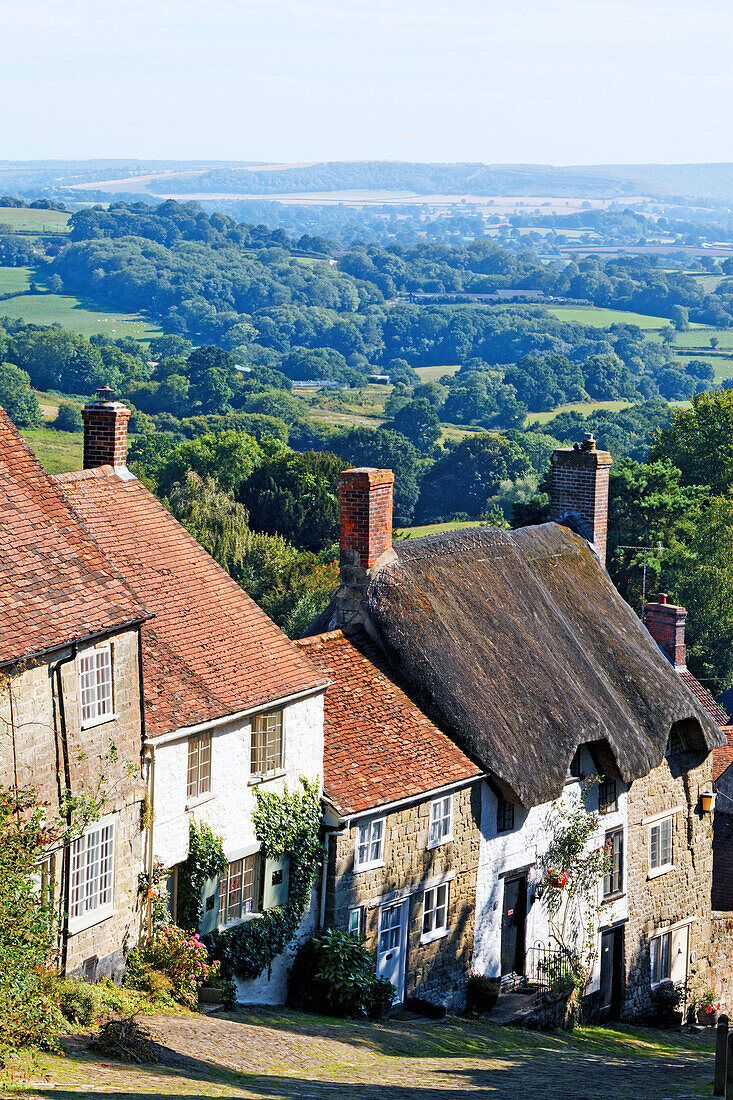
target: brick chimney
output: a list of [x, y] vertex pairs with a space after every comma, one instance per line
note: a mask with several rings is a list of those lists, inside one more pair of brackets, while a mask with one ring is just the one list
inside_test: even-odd
[[608, 452], [596, 449], [596, 442], [592, 434], [586, 433], [583, 442], [571, 448], [556, 450], [551, 457], [550, 508], [550, 519], [558, 523], [572, 517], [576, 518], [588, 540], [594, 544], [602, 565], [605, 566], [607, 535], [609, 470], [613, 460]]
[[84, 423], [84, 470], [104, 465], [116, 467], [125, 466], [127, 458], [127, 422], [132, 412], [123, 404], [115, 400], [115, 393], [108, 387], [102, 387], [97, 390], [96, 399], [85, 406], [82, 411]]
[[685, 608], [667, 602], [667, 593], [659, 592], [656, 602], [647, 602], [644, 607], [644, 622], [650, 634], [665, 655], [675, 668], [686, 668], [685, 626], [687, 613]]
[[390, 469], [354, 468], [342, 472], [339, 482], [340, 510], [340, 553], [342, 582], [351, 584], [367, 571], [383, 553], [391, 547], [392, 539], [393, 495], [394, 474]]

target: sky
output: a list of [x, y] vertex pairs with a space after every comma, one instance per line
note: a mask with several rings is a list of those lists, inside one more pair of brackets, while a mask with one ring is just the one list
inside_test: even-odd
[[0, 97], [0, 159], [98, 158], [195, 159], [289, 162], [341, 160], [467, 161], [564, 164], [733, 161], [733, 3], [725, 0], [50, 0], [0, 0]]

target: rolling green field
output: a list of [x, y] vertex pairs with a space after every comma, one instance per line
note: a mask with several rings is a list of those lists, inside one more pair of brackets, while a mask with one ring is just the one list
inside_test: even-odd
[[[603, 328], [615, 324], [632, 324], [644, 329], [663, 329], [671, 323], [668, 318], [658, 317], [620, 310], [596, 308], [597, 307], [553, 306], [547, 308], [547, 312], [561, 320]], [[695, 326], [701, 328], [704, 326]]]
[[691, 326], [691, 330], [676, 334], [673, 346], [677, 347], [694, 348], [698, 347], [709, 348], [709, 341], [711, 337], [718, 338], [718, 349], [733, 348], [733, 329], [721, 329], [701, 325]]
[[[22, 320], [28, 323], [47, 324], [59, 323], [64, 327], [86, 337], [98, 333], [115, 338], [130, 337], [141, 342], [147, 341], [163, 332], [158, 326], [137, 315], [113, 312], [94, 303], [68, 295], [48, 294], [22, 295], [0, 302], [0, 315]], [[10, 269], [0, 269], [3, 273]]]
[[533, 423], [546, 424], [561, 412], [577, 411], [585, 415], [601, 410], [619, 411], [630, 406], [635, 402], [628, 400], [610, 400], [606, 401], [579, 402], [560, 406], [552, 411], [540, 412], [533, 412], [528, 414], [525, 423], [527, 427]]
[[437, 524], [396, 529], [396, 535], [400, 538], [416, 538], [428, 535], [443, 533], [454, 530], [488, 525], [475, 520], [473, 521], [456, 521]]
[[[33, 272], [31, 268], [27, 267], [0, 267], [0, 295], [9, 294], [21, 294], [30, 289], [30, 283]], [[0, 314], [2, 314], [2, 303], [0, 303]]]
[[417, 372], [422, 383], [432, 381], [438, 381], [444, 375], [454, 375], [459, 369], [459, 365], [450, 365], [448, 366], [432, 366], [417, 368]]
[[24, 429], [21, 434], [33, 450], [47, 472], [51, 474], [63, 473], [83, 468], [83, 433], [58, 432], [47, 427], [39, 429]]
[[0, 225], [9, 225], [15, 232], [35, 233], [68, 233], [68, 223], [70, 214], [58, 211], [46, 210], [34, 210], [22, 208], [0, 207]]

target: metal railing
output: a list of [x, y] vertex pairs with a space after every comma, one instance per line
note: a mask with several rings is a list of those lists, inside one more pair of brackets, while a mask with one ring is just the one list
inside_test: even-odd
[[527, 980], [540, 991], [546, 992], [563, 984], [572, 983], [573, 973], [569, 958], [565, 952], [552, 943], [544, 943], [540, 941], [526, 951], [526, 968]]

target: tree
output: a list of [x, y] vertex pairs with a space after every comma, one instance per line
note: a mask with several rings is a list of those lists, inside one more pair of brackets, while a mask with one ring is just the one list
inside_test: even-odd
[[711, 349], [715, 350], [718, 346], [719, 342], [719, 338], [715, 336], [710, 338], [709, 342]]
[[84, 425], [80, 407], [69, 403], [61, 403], [56, 416], [51, 427], [59, 431], [74, 432], [79, 432], [83, 431]]
[[689, 313], [688, 309], [680, 305], [673, 305], [671, 311], [671, 316], [675, 331], [682, 332], [689, 330]]
[[672, 589], [675, 596], [688, 609], [688, 621], [686, 635], [688, 663], [695, 674], [716, 694], [733, 683], [733, 499], [729, 496], [715, 496], [700, 510], [695, 532], [686, 555], [680, 555], [675, 569], [677, 584]]
[[[175, 483], [185, 483], [189, 471], [193, 471], [203, 478], [212, 478], [220, 489], [235, 493], [263, 460], [263, 452], [254, 438], [243, 432], [229, 430], [201, 436], [194, 440], [180, 443], [169, 450], [164, 444], [161, 449], [162, 461], [148, 460], [147, 473], [156, 479], [159, 495], [167, 497]], [[152, 452], [143, 453], [131, 450], [131, 458], [145, 457]]]
[[35, 394], [30, 387], [30, 376], [26, 371], [10, 363], [1, 363], [0, 368], [0, 403], [17, 428], [24, 428], [35, 427], [40, 423], [41, 415], [40, 407]]
[[238, 381], [234, 367], [234, 358], [229, 352], [214, 346], [205, 346], [192, 352], [188, 360], [188, 375], [191, 387], [191, 394], [194, 400], [200, 403], [202, 411], [206, 413], [223, 413], [227, 410]]
[[283, 452], [268, 459], [258, 467], [241, 487], [237, 495], [249, 510], [251, 526], [256, 530], [273, 535], [280, 535], [299, 548], [318, 552], [338, 538], [339, 525], [338, 478], [345, 464], [334, 455], [321, 452]]
[[420, 466], [418, 453], [412, 443], [402, 435], [385, 428], [372, 429], [365, 427], [355, 427], [328, 440], [326, 446], [349, 466], [368, 466], [392, 470], [395, 476], [394, 491], [394, 517], [397, 524], [408, 525], [412, 518], [419, 493]]
[[184, 482], [174, 484], [168, 497], [172, 513], [215, 560], [229, 573], [236, 576], [241, 570], [250, 533], [246, 507], [235, 501], [232, 495], [218, 488], [212, 477], [203, 478], [193, 471], [189, 471]]
[[397, 412], [392, 423], [393, 429], [406, 437], [415, 447], [419, 453], [427, 454], [440, 437], [441, 433], [440, 421], [434, 408], [425, 397], [412, 401]]
[[660, 430], [654, 438], [650, 452], [650, 460], [667, 459], [680, 470], [682, 483], [688, 485], [708, 485], [714, 494], [726, 494], [733, 486], [733, 390], [720, 389], [693, 395], [691, 408], [678, 410], [669, 426]]
[[517, 445], [501, 436], [486, 433], [467, 437], [440, 458], [424, 477], [416, 511], [418, 520], [427, 523], [453, 518], [458, 512], [479, 519], [485, 514], [490, 499], [498, 494], [502, 482], [513, 482], [530, 474], [531, 468], [527, 457]]

